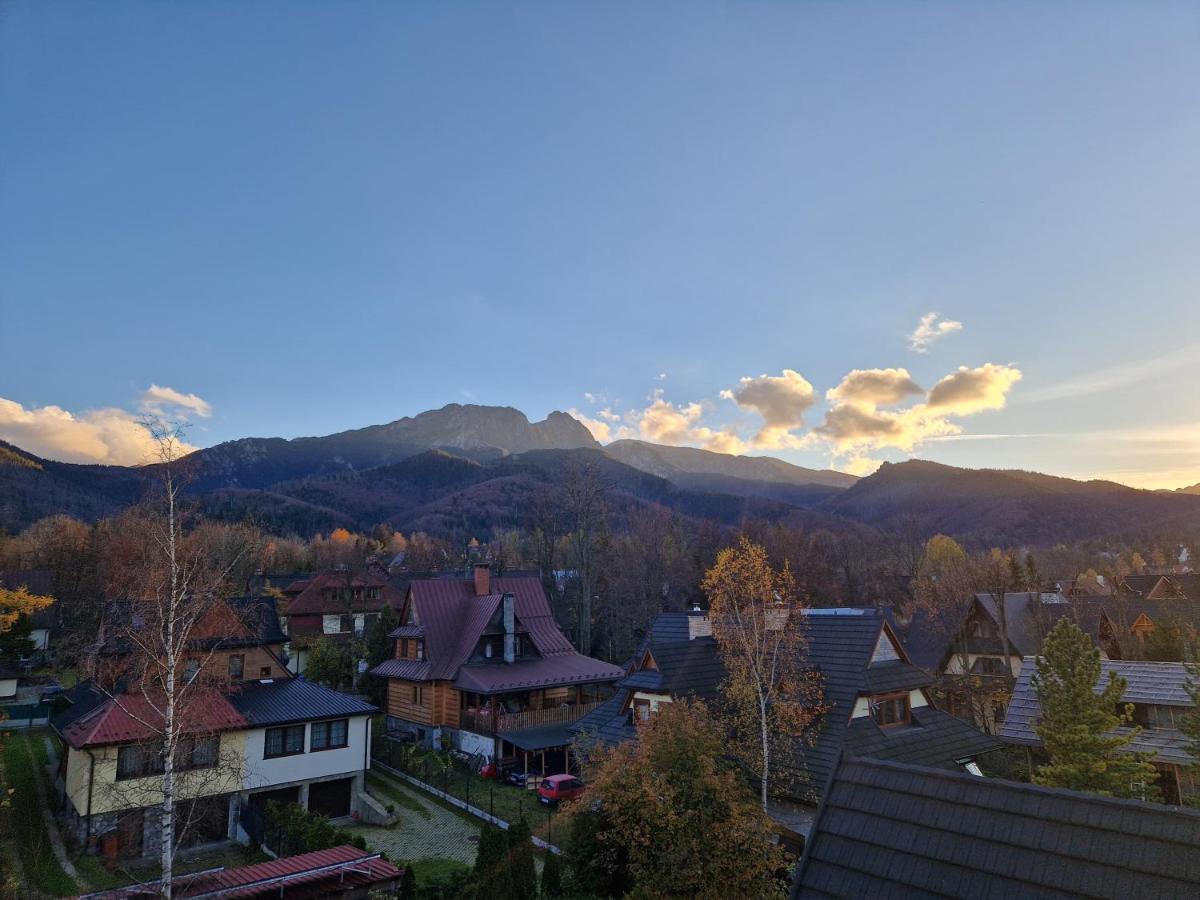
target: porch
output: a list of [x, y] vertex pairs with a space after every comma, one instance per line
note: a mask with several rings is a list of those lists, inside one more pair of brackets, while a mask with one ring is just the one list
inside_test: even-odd
[[586, 685], [569, 688], [551, 688], [499, 695], [480, 695], [467, 692], [460, 693], [459, 729], [487, 736], [533, 728], [564, 725], [577, 720], [597, 708], [606, 698], [602, 696], [605, 686], [597, 685]]

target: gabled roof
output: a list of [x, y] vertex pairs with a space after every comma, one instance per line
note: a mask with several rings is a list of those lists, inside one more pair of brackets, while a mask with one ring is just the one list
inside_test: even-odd
[[[289, 618], [302, 615], [343, 614], [354, 612], [378, 612], [388, 605], [399, 608], [405, 597], [384, 575], [371, 571], [364, 573], [347, 573], [339, 571], [325, 571], [307, 578], [302, 588], [288, 604], [286, 613]], [[343, 589], [361, 590], [359, 597], [348, 602], [343, 596], [331, 597], [330, 591]], [[378, 596], [368, 598], [366, 588], [378, 589]]]
[[911, 714], [914, 727], [893, 726], [883, 730], [870, 716], [853, 718], [847, 731], [843, 747], [847, 754], [948, 769], [953, 769], [984, 754], [1000, 749], [1003, 745], [998, 739], [943, 711], [926, 706], [913, 708]]
[[[470, 658], [480, 638], [498, 613], [505, 594], [512, 594], [517, 631], [526, 635], [544, 661], [558, 656], [582, 659], [559, 629], [551, 611], [541, 580], [535, 576], [504, 576], [490, 578], [490, 594], [476, 597], [474, 579], [448, 578], [412, 580], [401, 618], [414, 620], [392, 631], [392, 637], [410, 637], [414, 628], [421, 628], [427, 666], [420, 677], [431, 680], [454, 680]], [[405, 668], [405, 675], [392, 659], [372, 671], [378, 676], [407, 678], [418, 677], [417, 670]], [[592, 670], [605, 673], [592, 680], [613, 680], [621, 674], [620, 669], [591, 659]], [[530, 661], [510, 664], [490, 664], [489, 668], [510, 668]], [[479, 677], [489, 683], [500, 676]]]
[[1200, 879], [1200, 813], [1157, 804], [1106, 797], [865, 758], [844, 758], [838, 765], [810, 835], [792, 893], [794, 900], [813, 898], [919, 897], [1124, 898], [1167, 900], [1195, 896]]
[[[250, 647], [284, 643], [287, 639], [280, 625], [274, 598], [269, 596], [244, 596], [215, 601], [212, 606], [193, 628], [192, 647], [201, 649]], [[147, 627], [136, 603], [126, 600], [114, 600], [105, 605], [100, 653], [104, 655], [121, 655], [129, 652], [131, 648], [129, 633]]]
[[[1187, 691], [1188, 674], [1183, 663], [1109, 660], [1101, 660], [1101, 676], [1095, 692], [1102, 691], [1111, 671], [1127, 680], [1127, 687], [1121, 698], [1124, 702], [1190, 708], [1194, 705]], [[1032, 684], [1032, 677], [1036, 670], [1036, 658], [1028, 657], [1023, 662], [999, 736], [1007, 742], [1031, 746], [1041, 745], [1036, 730], [1040, 715], [1040, 706]], [[1159, 761], [1189, 765], [1193, 760], [1187, 751], [1188, 740], [1180, 731], [1166, 728], [1146, 728], [1128, 745], [1131, 751], [1155, 753]], [[1119, 734], [1128, 734], [1131, 728], [1123, 727], [1114, 731]]]

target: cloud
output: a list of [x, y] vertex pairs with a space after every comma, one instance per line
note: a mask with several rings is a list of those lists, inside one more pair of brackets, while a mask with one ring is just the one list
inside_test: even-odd
[[[145, 415], [185, 420], [190, 414], [206, 418], [212, 415], [212, 406], [195, 394], [187, 394], [168, 387], [153, 384], [138, 397], [138, 412], [112, 407], [103, 408], [74, 413], [55, 405], [28, 408], [12, 400], [0, 398], [0, 439], [10, 442], [29, 452], [46, 458], [73, 463], [119, 465], [140, 465], [155, 459], [156, 444], [140, 421]], [[180, 447], [185, 454], [197, 448], [185, 443]]]
[[920, 318], [919, 324], [909, 336], [909, 348], [918, 353], [927, 353], [930, 345], [936, 341], [952, 333], [962, 330], [963, 326], [959, 321], [944, 319], [938, 322], [939, 316], [934, 312], [928, 312]]
[[963, 367], [938, 381], [923, 402], [898, 410], [880, 409], [921, 391], [905, 369], [855, 370], [848, 374], [839, 385], [825, 394], [832, 404], [821, 424], [813, 430], [813, 435], [830, 443], [837, 455], [848, 454], [857, 457], [872, 449], [891, 448], [909, 452], [926, 441], [962, 435], [962, 427], [951, 419], [1004, 407], [1008, 391], [1023, 375], [1016, 367], [988, 363], [974, 369]]
[[568, 413], [588, 428], [595, 440], [603, 443], [612, 440], [612, 430], [609, 423], [589, 416], [575, 408], [570, 408]]
[[193, 393], [185, 394], [172, 388], [151, 384], [150, 388], [142, 393], [139, 404], [142, 411], [155, 416], [164, 416], [173, 415], [185, 418], [190, 414], [194, 414], [205, 419], [212, 416], [212, 405]]
[[882, 461], [865, 456], [853, 456], [838, 464], [838, 469], [849, 474], [861, 477], [865, 477], [873, 473], [882, 465]]
[[912, 378], [905, 368], [883, 369], [853, 370], [834, 388], [826, 392], [826, 398], [833, 403], [861, 406], [872, 408], [895, 405], [910, 396], [923, 394], [924, 390]]
[[1022, 394], [1024, 402], [1036, 402], [1072, 398], [1123, 389], [1194, 365], [1200, 345], [1194, 344], [1155, 354], [1147, 358], [1102, 367], [1085, 374]]
[[974, 369], [963, 367], [940, 380], [929, 393], [928, 406], [945, 414], [967, 415], [986, 410], [1002, 409], [1005, 405], [1007, 392], [1022, 378], [1022, 373], [1014, 367], [989, 363]]
[[784, 369], [779, 376], [761, 375], [755, 378], [743, 377], [736, 389], [722, 391], [720, 397], [733, 400], [741, 409], [757, 412], [764, 421], [764, 426], [752, 440], [754, 447], [775, 449], [798, 446], [801, 440], [790, 432], [804, 425], [804, 413], [814, 405], [816, 397], [813, 387], [802, 375], [791, 369]]

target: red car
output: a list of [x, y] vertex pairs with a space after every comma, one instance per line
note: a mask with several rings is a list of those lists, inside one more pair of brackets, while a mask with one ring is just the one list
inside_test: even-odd
[[560, 801], [576, 799], [586, 790], [586, 786], [577, 777], [567, 774], [560, 774], [547, 777], [542, 781], [537, 790], [539, 802], [549, 805], [557, 805]]

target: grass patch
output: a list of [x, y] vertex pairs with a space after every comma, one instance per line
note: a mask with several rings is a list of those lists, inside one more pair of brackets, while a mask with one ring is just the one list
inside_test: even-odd
[[374, 793], [379, 794], [389, 802], [398, 807], [402, 807], [418, 813], [423, 818], [430, 819], [430, 813], [427, 807], [407, 791], [398, 787], [378, 773], [368, 772], [368, 785]]
[[71, 896], [78, 893], [78, 887], [73, 879], [64, 872], [53, 853], [44, 823], [36, 784], [41, 775], [37, 768], [46, 757], [41, 733], [21, 734], [10, 732], [0, 738], [2, 744], [4, 805], [0, 809], [0, 819], [4, 824], [3, 832], [15, 845], [26, 879], [39, 890], [52, 896]]
[[[98, 856], [87, 854], [75, 859], [74, 863], [82, 878], [86, 879], [95, 890], [108, 890], [133, 884], [157, 880], [161, 871], [155, 861], [134, 865], [123, 863], [111, 865]], [[207, 851], [175, 859], [174, 875], [179, 875], [220, 866], [231, 868], [267, 861], [271, 858], [259, 850], [238, 846]]]
[[470, 867], [455, 860], [437, 857], [433, 857], [412, 861], [406, 861], [399, 864], [411, 867], [418, 885], [424, 887], [433, 882], [449, 880], [453, 876], [470, 871]]

